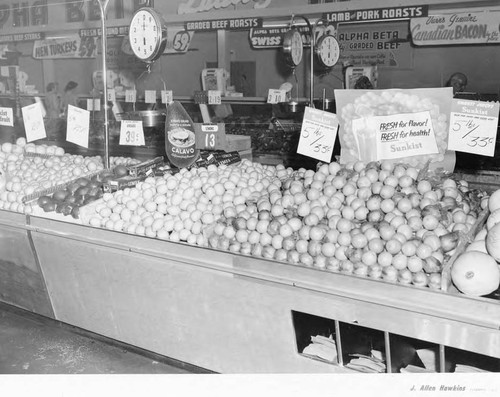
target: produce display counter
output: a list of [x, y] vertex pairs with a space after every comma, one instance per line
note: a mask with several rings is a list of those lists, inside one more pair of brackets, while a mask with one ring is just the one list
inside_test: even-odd
[[44, 279], [33, 245], [32, 235], [27, 224], [27, 219], [24, 214], [1, 211], [0, 220], [0, 251], [2, 255], [0, 259], [0, 299], [4, 302], [18, 306], [36, 313], [50, 317], [54, 316]]
[[[300, 352], [308, 341], [334, 323], [335, 340], [340, 344], [356, 332], [352, 327], [379, 333], [388, 355], [387, 372], [394, 371], [402, 362], [390, 340], [417, 339], [443, 349], [458, 349], [500, 359], [500, 306], [497, 301], [373, 280], [204, 248], [143, 237], [43, 218], [0, 211], [0, 219], [3, 244], [10, 246], [2, 262], [3, 272], [3, 291], [16, 291], [18, 298], [14, 300], [2, 295], [2, 300], [46, 315], [53, 316], [58, 320], [185, 362], [221, 373], [351, 372], [343, 363], [352, 347], [344, 343], [336, 364], [310, 358]], [[27, 267], [32, 277], [21, 277], [21, 271], [5, 271], [7, 260], [14, 269]], [[19, 258], [13, 257], [13, 252], [25, 252]], [[45, 287], [50, 299], [44, 301]], [[36, 280], [34, 292], [28, 288]], [[24, 300], [20, 294], [28, 294]]]

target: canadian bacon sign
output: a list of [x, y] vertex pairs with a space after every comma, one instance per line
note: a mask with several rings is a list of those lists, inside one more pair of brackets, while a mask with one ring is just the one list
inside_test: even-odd
[[500, 16], [500, 12], [483, 12], [479, 13], [458, 13], [446, 15], [434, 15], [423, 18], [415, 18], [410, 20], [410, 27], [412, 39], [415, 45], [441, 45], [464, 44], [495, 43], [500, 43], [500, 28], [499, 24]]

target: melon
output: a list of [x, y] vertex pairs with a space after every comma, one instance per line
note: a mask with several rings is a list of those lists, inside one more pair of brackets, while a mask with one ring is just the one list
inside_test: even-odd
[[486, 226], [487, 230], [489, 230], [497, 224], [500, 223], [500, 208], [498, 209], [496, 209], [490, 213], [488, 217], [486, 222]]
[[487, 295], [498, 289], [500, 282], [500, 270], [498, 265], [494, 258], [489, 255], [479, 251], [467, 251], [458, 257], [453, 264], [451, 272], [451, 278], [453, 283], [459, 291], [466, 295], [475, 296], [482, 296]]
[[490, 212], [494, 212], [495, 210], [500, 209], [500, 189], [499, 189], [494, 192], [491, 195], [488, 200], [488, 207], [490, 211]]
[[497, 262], [500, 261], [500, 223], [493, 226], [488, 232], [486, 238], [486, 247], [488, 254], [492, 256]]
[[475, 240], [485, 240], [487, 235], [487, 231], [486, 227], [483, 227], [477, 234], [474, 239]]
[[472, 242], [467, 246], [466, 251], [477, 251], [482, 252], [488, 254], [488, 252], [486, 248], [486, 244], [485, 240], [476, 240]]

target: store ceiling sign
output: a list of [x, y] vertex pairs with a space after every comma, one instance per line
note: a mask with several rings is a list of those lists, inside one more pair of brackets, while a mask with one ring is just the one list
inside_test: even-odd
[[[114, 37], [128, 35], [129, 30], [129, 26], [120, 26], [116, 27], [106, 27], [106, 37]], [[87, 37], [91, 36], [96, 37], [102, 36], [101, 31], [102, 33], [102, 28], [89, 28], [87, 29], [80, 29], [79, 32], [80, 37]]]
[[418, 17], [424, 17], [428, 15], [428, 5], [420, 5], [422, 6], [398, 7], [394, 7], [370, 9], [356, 10], [326, 13], [323, 14], [323, 18], [330, 22], [349, 22], [372, 21], [415, 18]]
[[38, 59], [54, 59], [77, 58], [95, 58], [97, 54], [97, 45], [95, 37], [86, 37], [84, 38], [74, 35], [63, 38], [52, 39], [36, 40], [33, 45], [33, 58]]
[[410, 21], [410, 25], [412, 40], [415, 45], [438, 45], [500, 43], [500, 12], [481, 12], [479, 13], [458, 13], [446, 15], [432, 15], [425, 18], [415, 18]]
[[[275, 28], [270, 28], [264, 27], [262, 28], [251, 29], [249, 33], [249, 37], [252, 48], [257, 49], [273, 48], [277, 48], [282, 46], [283, 37], [285, 33], [289, 30], [289, 27]], [[299, 32], [301, 33], [303, 42], [305, 46], [310, 46], [310, 37], [309, 28], [306, 26], [303, 27], [298, 27]]]
[[189, 31], [202, 31], [225, 30], [249, 30], [249, 29], [262, 27], [263, 23], [262, 18], [238, 18], [234, 19], [221, 19], [217, 20], [205, 21], [185, 22], [185, 29]]
[[408, 21], [392, 21], [384, 24], [370, 24], [365, 23], [349, 24], [339, 24], [338, 27], [337, 37], [341, 51], [340, 58], [342, 62], [347, 62], [353, 66], [374, 65], [389, 67], [408, 68], [412, 67], [413, 53], [408, 36]]
[[30, 33], [9, 34], [7, 35], [0, 35], [0, 43], [18, 42], [27, 41], [31, 41], [44, 39], [46, 33], [42, 32], [32, 32]]
[[204, 12], [222, 11], [230, 8], [230, 10], [247, 8], [260, 9], [267, 8], [272, 2], [272, 0], [184, 0], [178, 7], [178, 14], [188, 14]]

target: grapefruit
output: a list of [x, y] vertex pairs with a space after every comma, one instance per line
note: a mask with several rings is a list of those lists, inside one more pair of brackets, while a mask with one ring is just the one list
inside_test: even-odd
[[500, 271], [497, 262], [490, 255], [477, 251], [467, 251], [458, 257], [454, 263], [452, 268], [451, 275], [452, 281], [459, 291], [467, 295], [476, 296], [481, 296], [489, 294], [496, 290], [499, 286], [500, 282]]

